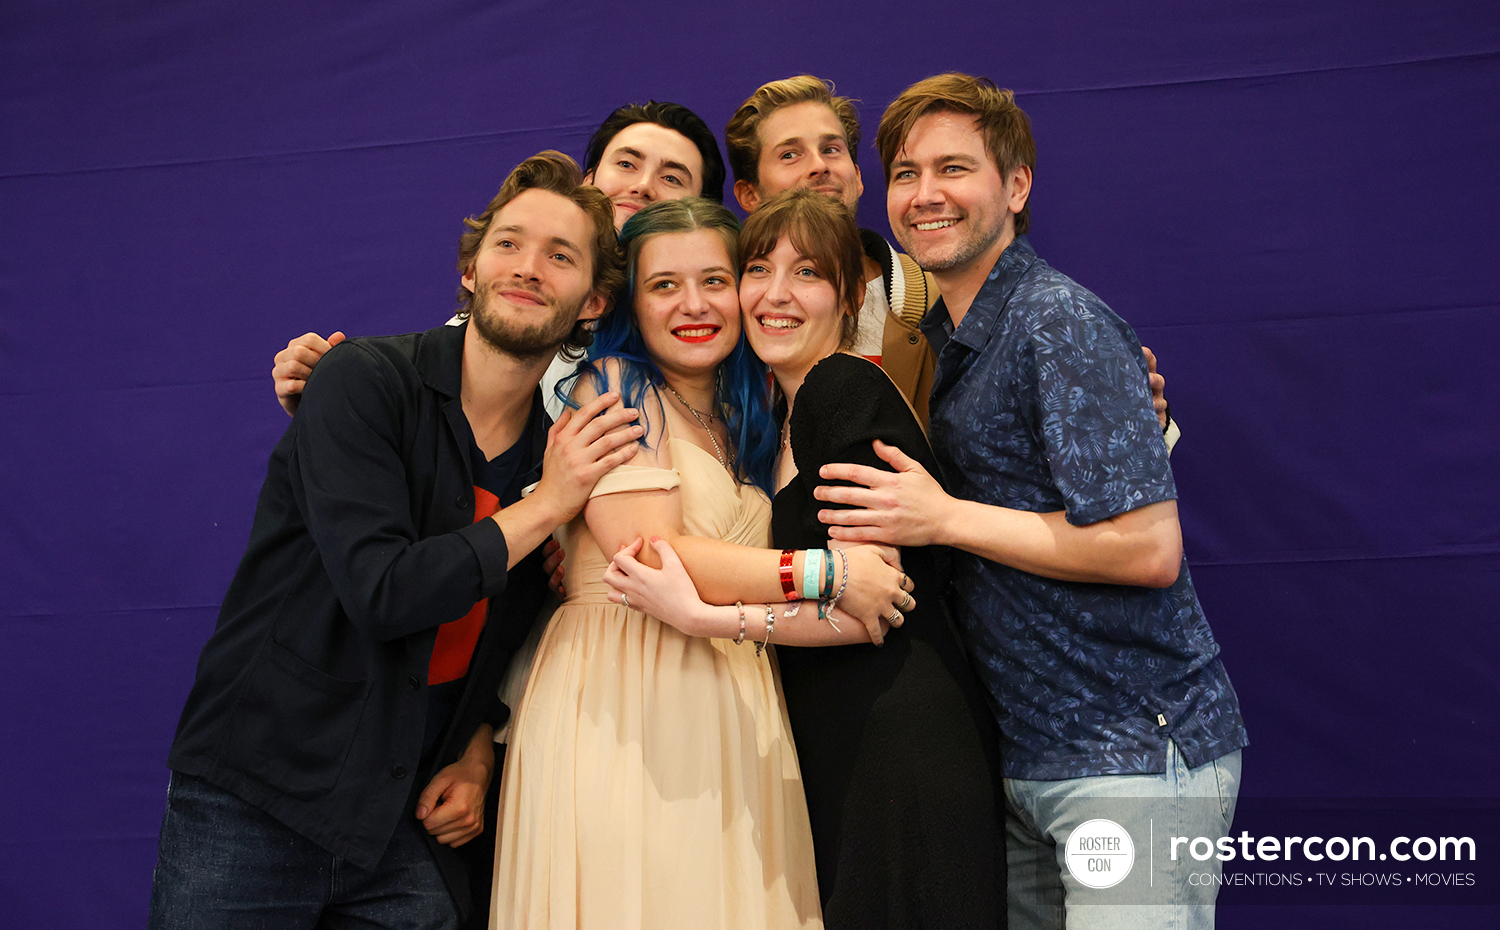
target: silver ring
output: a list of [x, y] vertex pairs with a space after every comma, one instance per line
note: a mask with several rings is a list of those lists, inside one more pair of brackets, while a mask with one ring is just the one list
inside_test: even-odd
[[899, 606], [901, 610], [909, 610], [914, 602], [910, 592], [904, 592], [904, 597], [903, 601]]
[[903, 572], [898, 586], [904, 591], [906, 590], [906, 586], [909, 580], [908, 576]]
[[899, 609], [893, 609], [892, 614], [887, 617], [882, 618], [893, 627], [899, 627], [904, 619], [903, 615]]
[[628, 595], [622, 593], [621, 598], [621, 603], [623, 607], [629, 610]]

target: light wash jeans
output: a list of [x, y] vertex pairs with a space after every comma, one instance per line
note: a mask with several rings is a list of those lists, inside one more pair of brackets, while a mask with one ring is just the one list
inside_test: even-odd
[[[1240, 750], [1190, 769], [1171, 742], [1164, 774], [1099, 776], [1053, 781], [1005, 779], [1009, 930], [1198, 930], [1212, 927], [1221, 865], [1215, 856], [1201, 861], [1186, 853], [1190, 839], [1203, 837], [1214, 843], [1229, 832], [1238, 793], [1241, 764]], [[1134, 863], [1127, 877], [1113, 888], [1097, 889], [1078, 881], [1069, 871], [1066, 856], [1067, 838], [1077, 827], [1097, 818], [1114, 821], [1127, 831], [1134, 843]], [[1189, 839], [1173, 846], [1172, 837]]]

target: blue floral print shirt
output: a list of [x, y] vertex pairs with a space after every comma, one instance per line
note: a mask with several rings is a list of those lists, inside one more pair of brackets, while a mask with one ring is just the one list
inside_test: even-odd
[[[1005, 249], [956, 331], [941, 299], [921, 324], [938, 355], [930, 408], [931, 438], [948, 491], [957, 497], [1029, 512], [1065, 511], [1070, 524], [1084, 525], [1176, 497], [1167, 451], [1150, 398], [1146, 367], [1135, 332], [1097, 297], [1040, 259], [1024, 236]], [[1175, 740], [1189, 765], [1195, 767], [1247, 745], [1238, 703], [1184, 563], [1176, 584], [1164, 589], [1052, 580], [955, 550], [952, 604], [984, 684], [998, 706], [1006, 777], [1041, 780], [1164, 772], [1168, 740]]]

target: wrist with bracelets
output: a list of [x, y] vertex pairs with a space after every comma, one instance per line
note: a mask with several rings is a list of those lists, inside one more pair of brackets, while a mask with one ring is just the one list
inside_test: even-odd
[[[789, 604], [782, 616], [789, 618], [797, 615], [803, 600], [816, 601], [818, 618], [827, 620], [837, 632], [839, 628], [832, 618], [832, 611], [847, 588], [849, 573], [848, 554], [842, 550], [824, 549], [803, 550], [800, 591], [796, 581], [797, 574], [795, 560], [798, 550], [785, 549], [780, 552], [778, 575], [784, 598]], [[841, 581], [838, 587], [834, 587], [836, 553], [841, 566]]]

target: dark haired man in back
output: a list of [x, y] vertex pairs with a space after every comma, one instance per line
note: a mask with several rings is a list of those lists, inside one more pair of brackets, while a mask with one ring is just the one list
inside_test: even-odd
[[[717, 203], [722, 202], [725, 168], [716, 137], [699, 116], [680, 104], [652, 100], [644, 104], [627, 104], [612, 111], [591, 136], [585, 151], [585, 183], [596, 186], [608, 197], [613, 209], [616, 232], [638, 209], [657, 201], [700, 195]], [[288, 414], [294, 414], [306, 379], [323, 354], [345, 337], [337, 331], [325, 339], [313, 332], [294, 338], [274, 357], [273, 380], [277, 398]], [[560, 417], [564, 405], [555, 397], [554, 386], [575, 369], [577, 355], [552, 361], [542, 379], [544, 400], [550, 413]]]

